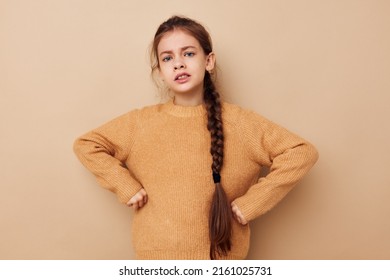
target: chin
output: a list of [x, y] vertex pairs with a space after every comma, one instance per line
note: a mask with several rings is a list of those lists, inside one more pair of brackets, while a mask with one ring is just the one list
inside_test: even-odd
[[172, 91], [173, 93], [178, 94], [191, 94], [195, 91], [194, 88], [181, 88], [177, 89], [173, 88]]
[[[199, 86], [193, 86], [187, 85], [189, 86], [184, 86], [173, 88], [172, 87], [172, 92], [180, 94], [187, 94], [189, 95], [197, 93], [203, 87]], [[202, 89], [201, 92], [203, 92]]]

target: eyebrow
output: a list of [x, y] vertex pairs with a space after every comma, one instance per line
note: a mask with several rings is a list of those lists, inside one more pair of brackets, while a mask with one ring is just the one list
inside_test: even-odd
[[[194, 46], [188, 45], [190, 46], [185, 46], [179, 49], [182, 51], [186, 50], [187, 49], [191, 48], [198, 49]], [[163, 51], [158, 55], [161, 56], [163, 54], [170, 54], [174, 52], [171, 50], [165, 50], [167, 51]]]

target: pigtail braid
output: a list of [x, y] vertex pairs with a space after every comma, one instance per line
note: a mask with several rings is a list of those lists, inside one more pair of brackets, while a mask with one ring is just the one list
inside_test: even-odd
[[208, 119], [207, 127], [211, 136], [211, 145], [210, 152], [212, 156], [212, 169], [215, 186], [215, 191], [213, 197], [209, 215], [209, 233], [211, 245], [210, 246], [210, 259], [216, 259], [216, 254], [220, 255], [226, 255], [231, 248], [231, 230], [232, 214], [230, 205], [225, 192], [220, 182], [220, 174], [223, 163], [223, 157], [224, 141], [222, 121], [221, 104], [219, 93], [216, 90], [213, 82], [209, 73], [206, 71], [204, 81], [204, 98]]

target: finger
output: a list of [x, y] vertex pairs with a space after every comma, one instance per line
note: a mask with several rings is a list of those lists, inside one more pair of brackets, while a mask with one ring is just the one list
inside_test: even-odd
[[236, 219], [240, 224], [245, 225], [247, 224], [247, 221], [246, 220], [239, 209], [238, 206], [233, 203], [230, 205], [232, 206], [232, 210]]
[[146, 204], [148, 200], [148, 198], [147, 193], [143, 198], [144, 204]]
[[125, 204], [129, 207], [132, 207], [134, 203], [132, 198], [131, 200], [130, 200]]
[[247, 222], [243, 215], [241, 214], [240, 218], [240, 222], [242, 225], [246, 225], [247, 223]]
[[136, 210], [139, 208], [138, 204], [138, 200], [135, 198], [134, 198], [131, 204], [130, 204], [133, 209]]
[[138, 200], [138, 193], [134, 195], [128, 202], [129, 205], [131, 205], [137, 202]]
[[131, 207], [135, 210], [137, 210], [145, 205], [148, 199], [148, 197], [146, 192], [143, 188], [137, 192], [126, 204], [127, 204], [127, 206]]
[[238, 221], [242, 224], [244, 224], [244, 219], [243, 215], [239, 212], [237, 214]]
[[144, 202], [143, 197], [142, 199], [138, 201], [138, 207], [141, 208], [144, 206]]
[[133, 207], [134, 205], [138, 203], [139, 202], [135, 199], [131, 199], [127, 204], [129, 207]]

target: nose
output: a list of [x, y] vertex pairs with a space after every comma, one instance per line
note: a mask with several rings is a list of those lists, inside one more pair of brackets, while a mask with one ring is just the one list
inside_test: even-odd
[[174, 70], [184, 69], [185, 68], [185, 64], [180, 60], [176, 60], [174, 64]]

